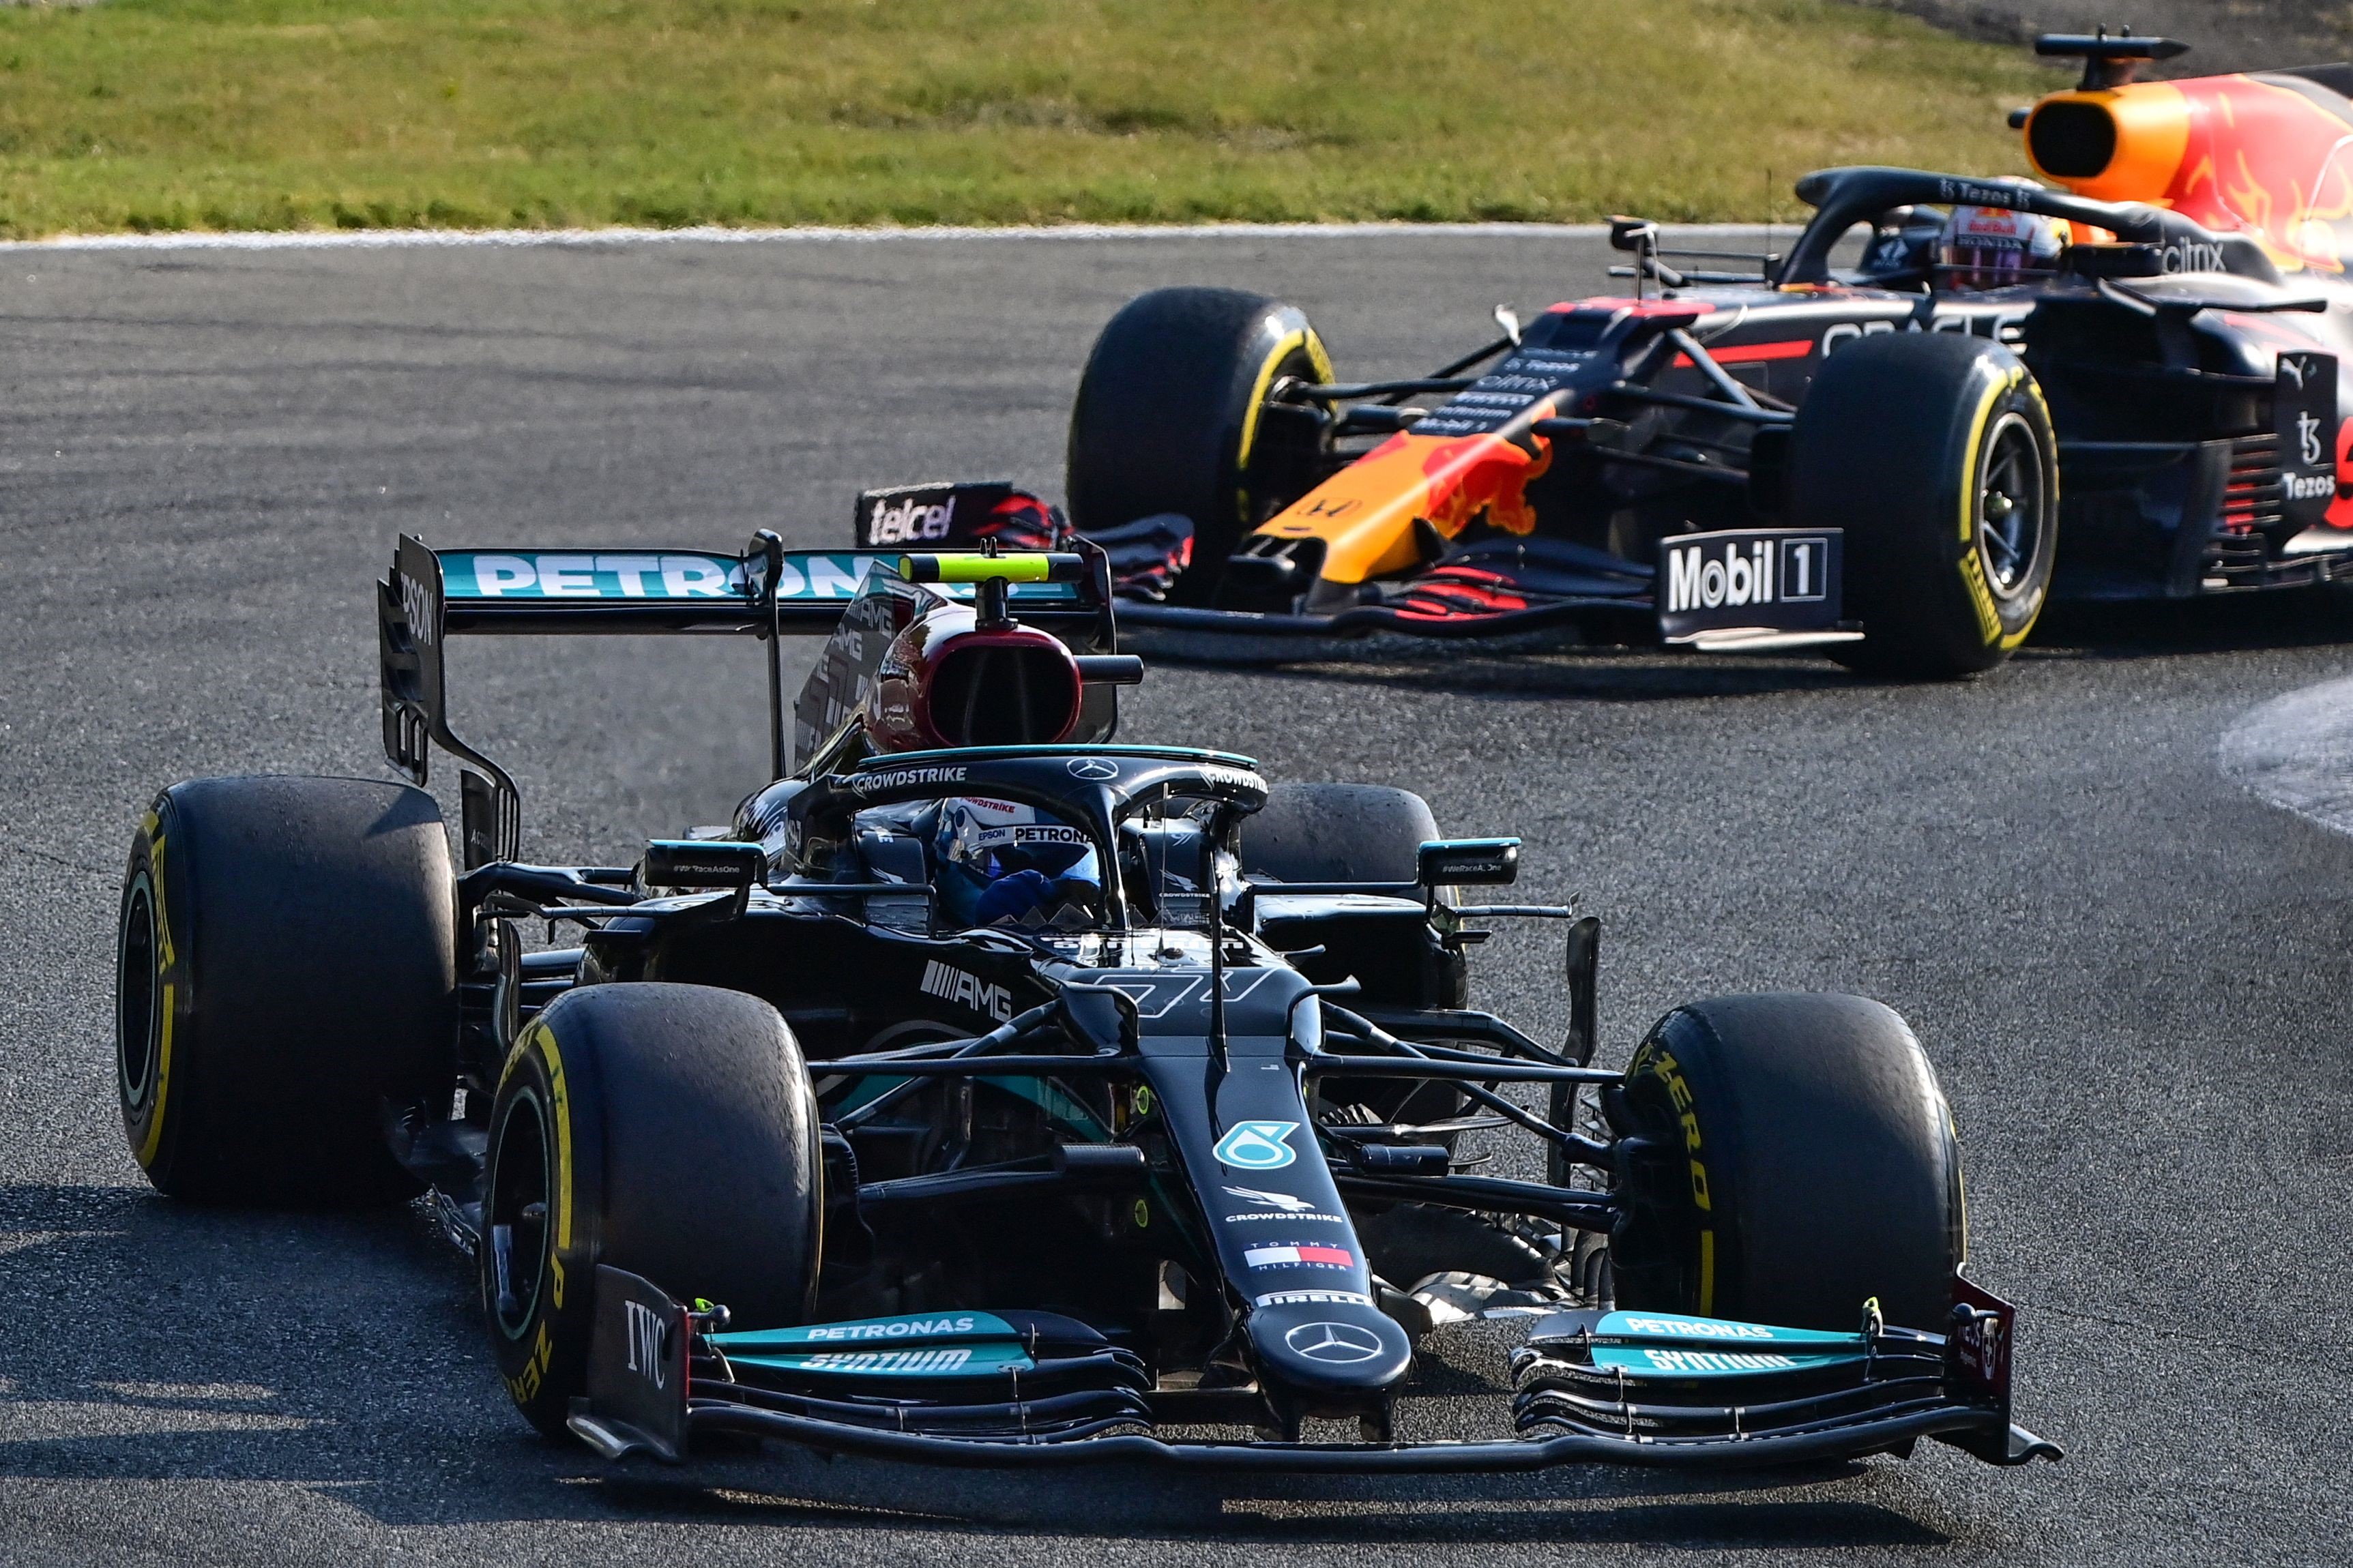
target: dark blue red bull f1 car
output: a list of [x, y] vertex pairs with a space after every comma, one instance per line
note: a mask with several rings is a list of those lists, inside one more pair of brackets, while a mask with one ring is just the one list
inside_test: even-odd
[[2340, 361], [2352, 347], [2353, 68], [2337, 65], [2153, 83], [2131, 79], [2140, 62], [2182, 46], [2130, 37], [2044, 38], [2042, 52], [2085, 58], [2084, 82], [2020, 117], [2039, 184], [1882, 167], [1833, 168], [1798, 183], [1815, 216], [1786, 256], [1666, 250], [1654, 224], [1619, 221], [1630, 294], [1558, 303], [1525, 324], [1500, 310], [1504, 335], [1414, 380], [1346, 382], [1303, 312], [1259, 296], [1208, 289], [1163, 289], [1122, 309], [1092, 347], [1070, 426], [1069, 516], [1123, 561], [1130, 626], [1238, 639], [1400, 632], [1447, 638], [1565, 628], [1589, 638], [1736, 651], [1816, 646], [1860, 669], [1939, 678], [1989, 669], [2024, 641], [2048, 597], [2173, 598], [2308, 585], [2353, 576], [2353, 430]]
[[[673, 1460], [714, 1433], [946, 1464], [1028, 1467], [1139, 1458], [1216, 1468], [1505, 1471], [1580, 1461], [1750, 1466], [1895, 1451], [1931, 1436], [2001, 1465], [2056, 1451], [2010, 1421], [2011, 1309], [1967, 1281], [1960, 1164], [1947, 1107], [1912, 1031], [1886, 1007], [1856, 997], [1762, 994], [1694, 1003], [1662, 1018], [1620, 1072], [1594, 1065], [1596, 921], [1557, 908], [1466, 901], [1461, 891], [1513, 880], [1518, 840], [1444, 838], [1418, 796], [1371, 786], [1274, 784], [1240, 755], [1113, 743], [1116, 690], [1142, 669], [1113, 647], [1113, 575], [1104, 553], [786, 552], [771, 536], [747, 552], [438, 550], [405, 538], [379, 595], [385, 742], [406, 783], [312, 778], [200, 779], [164, 790], [137, 832], [121, 902], [117, 1074], [127, 1134], [153, 1184], [186, 1199], [299, 1204], [429, 1201], [478, 1263], [485, 1328], [510, 1396], [544, 1433]], [[443, 654], [462, 635], [629, 631], [743, 633], [828, 637], [797, 703], [772, 692], [774, 768], [729, 824], [649, 844], [633, 867], [525, 864], [513, 784], [448, 722]], [[1421, 1347], [1459, 1320], [1502, 1313], [1532, 1325], [1513, 1363], [1510, 1426], [1474, 1442], [1400, 1441]], [[1467, 954], [1497, 921], [1563, 921], [1569, 1031], [1547, 1043], [1464, 1004]], [[426, 776], [436, 748], [461, 759], [458, 864]], [[923, 530], [930, 506], [899, 499], [893, 526]], [[1027, 514], [1004, 494], [984, 509], [1007, 528]], [[577, 945], [527, 943], [542, 922]]]

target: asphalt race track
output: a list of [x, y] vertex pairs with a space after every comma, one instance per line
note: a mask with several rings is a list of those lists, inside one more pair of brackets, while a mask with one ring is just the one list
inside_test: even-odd
[[[0, 1563], [550, 1562], [1100, 1563], [1882, 1561], [1947, 1563], [2341, 1562], [2353, 1533], [2353, 1278], [2345, 1191], [2353, 1175], [2353, 840], [2259, 798], [2223, 768], [2222, 735], [2257, 706], [2352, 673], [2353, 604], [2263, 604], [2061, 620], [1994, 679], [1926, 689], [1869, 685], [1813, 661], [1388, 653], [1280, 671], [1162, 665], [1131, 702], [1125, 737], [1250, 752], [1279, 776], [1391, 781], [1424, 791], [1451, 830], [1525, 835], [1528, 898], [1578, 898], [1604, 916], [1603, 1049], [1616, 1059], [1676, 1000], [1741, 988], [1854, 989], [1913, 1018], [1955, 1102], [1968, 1157], [1976, 1278], [2022, 1302], [2019, 1417], [2071, 1450], [2064, 1464], [1999, 1472], [1940, 1447], [1820, 1471], [1697, 1479], [1609, 1469], [1500, 1480], [1181, 1482], [1143, 1472], [1008, 1479], [782, 1455], [617, 1472], [539, 1444], [509, 1409], [479, 1339], [469, 1272], [414, 1211], [357, 1218], [195, 1211], [152, 1195], [125, 1150], [112, 1096], [110, 966], [121, 859], [150, 792], [175, 777], [237, 770], [380, 773], [371, 592], [399, 530], [445, 543], [736, 543], [762, 525], [807, 545], [841, 543], [857, 488], [945, 475], [1006, 476], [1058, 492], [1065, 409], [1092, 333], [1134, 290], [1176, 280], [1251, 285], [1308, 306], [1350, 374], [1417, 372], [1483, 338], [1495, 300], [1529, 308], [1604, 285], [1591, 238], [1398, 237], [924, 240], [392, 249], [0, 251]], [[629, 641], [461, 645], [452, 688], [457, 723], [521, 775], [529, 855], [627, 860], [645, 836], [718, 820], [761, 775], [764, 681], [751, 644]], [[1502, 1330], [1431, 1342], [1419, 1435], [1494, 1419]], [[1549, 1031], [1564, 1016], [1549, 937], [1494, 942], [1475, 999]]]

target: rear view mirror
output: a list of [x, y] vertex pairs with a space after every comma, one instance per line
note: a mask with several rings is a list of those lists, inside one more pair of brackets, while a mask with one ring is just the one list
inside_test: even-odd
[[1612, 216], [1609, 220], [1609, 243], [1613, 248], [1622, 252], [1638, 252], [1647, 247], [1656, 247], [1660, 238], [1660, 228], [1655, 221], [1632, 216]]
[[1419, 848], [1419, 880], [1425, 886], [1507, 885], [1515, 882], [1521, 839], [1514, 837], [1427, 841]]
[[1145, 679], [1144, 660], [1136, 656], [1111, 654], [1081, 654], [1074, 658], [1082, 683], [1090, 685], [1139, 685]]

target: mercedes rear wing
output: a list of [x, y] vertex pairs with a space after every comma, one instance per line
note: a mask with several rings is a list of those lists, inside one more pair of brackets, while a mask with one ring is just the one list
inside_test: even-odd
[[519, 793], [509, 773], [454, 732], [448, 719], [444, 652], [448, 637], [470, 635], [738, 634], [765, 640], [769, 658], [771, 759], [775, 777], [786, 773], [786, 726], [780, 650], [783, 636], [830, 634], [877, 563], [951, 600], [971, 601], [983, 576], [1007, 579], [1007, 609], [1083, 652], [1110, 651], [1114, 640], [1109, 566], [1101, 550], [1082, 545], [1076, 553], [1012, 552], [985, 563], [969, 557], [948, 557], [959, 570], [941, 571], [938, 558], [892, 552], [787, 550], [772, 531], [761, 531], [740, 555], [693, 549], [433, 549], [413, 535], [401, 535], [391, 569], [377, 585], [384, 749], [393, 766], [420, 787], [428, 781], [430, 747], [437, 744], [461, 761], [462, 855], [466, 868], [517, 857], [520, 837]]

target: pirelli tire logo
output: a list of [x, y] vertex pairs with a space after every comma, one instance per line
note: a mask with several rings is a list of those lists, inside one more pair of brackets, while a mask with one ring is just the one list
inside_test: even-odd
[[1685, 640], [1700, 633], [1738, 628], [1791, 631], [1820, 630], [1836, 626], [1841, 611], [1841, 531], [1746, 531], [1684, 535], [1662, 541], [1657, 588], [1662, 636], [1670, 641]]
[[1684, 1156], [1691, 1208], [1689, 1217], [1696, 1253], [1685, 1261], [1694, 1269], [1697, 1314], [1704, 1318], [1714, 1313], [1717, 1271], [1717, 1233], [1708, 1162], [1714, 1151], [1703, 1133], [1700, 1108], [1682, 1064], [1664, 1042], [1652, 1037], [1639, 1048], [1628, 1070], [1629, 1082], [1650, 1079], [1665, 1097]]

